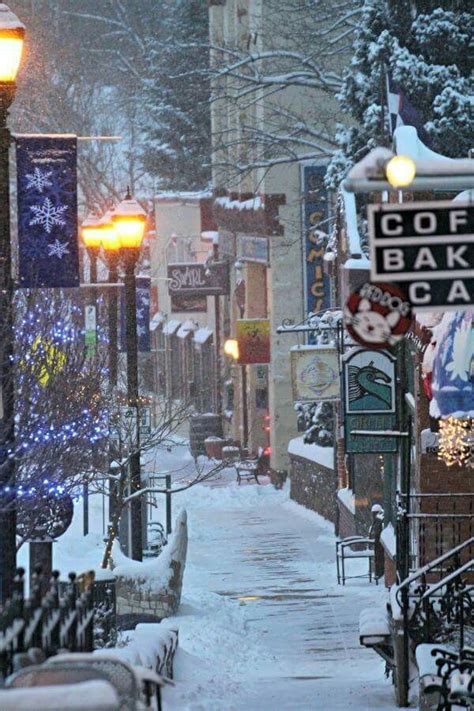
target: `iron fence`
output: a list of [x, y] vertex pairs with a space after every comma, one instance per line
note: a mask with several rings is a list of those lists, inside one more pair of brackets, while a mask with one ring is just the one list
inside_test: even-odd
[[14, 580], [12, 596], [0, 612], [0, 679], [5, 678], [16, 669], [38, 659], [52, 656], [62, 649], [74, 652], [88, 652], [94, 649], [94, 601], [92, 589], [94, 578], [93, 573], [77, 577], [75, 573], [70, 573], [68, 583], [59, 583], [59, 572], [54, 571], [50, 579], [46, 579], [40, 568], [36, 569], [31, 578], [31, 594], [27, 598], [25, 594], [25, 571], [19, 567]]

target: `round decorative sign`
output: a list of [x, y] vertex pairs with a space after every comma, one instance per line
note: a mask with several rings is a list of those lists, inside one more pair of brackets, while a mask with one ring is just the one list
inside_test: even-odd
[[39, 490], [32, 494], [26, 493], [22, 496], [17, 496], [17, 531], [20, 536], [28, 540], [49, 540], [58, 538], [66, 532], [72, 522], [73, 514], [73, 499], [67, 494], [61, 494]]
[[348, 299], [344, 311], [344, 323], [350, 335], [355, 341], [368, 348], [386, 348], [394, 345], [400, 341], [411, 326], [411, 305], [401, 290], [395, 285], [388, 283], [376, 283], [366, 282], [357, 289]]

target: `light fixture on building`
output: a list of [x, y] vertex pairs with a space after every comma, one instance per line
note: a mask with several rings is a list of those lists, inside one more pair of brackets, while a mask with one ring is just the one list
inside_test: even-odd
[[239, 359], [239, 344], [237, 339], [227, 339], [224, 343], [224, 354], [232, 358], [236, 361]]
[[473, 423], [472, 419], [460, 419], [452, 416], [445, 419], [440, 420], [439, 427], [439, 442], [438, 457], [444, 461], [447, 466], [474, 467], [474, 440]]
[[402, 155], [396, 155], [388, 161], [385, 167], [385, 172], [388, 182], [395, 188], [403, 188], [409, 186], [414, 180], [416, 173], [416, 165], [412, 158]]

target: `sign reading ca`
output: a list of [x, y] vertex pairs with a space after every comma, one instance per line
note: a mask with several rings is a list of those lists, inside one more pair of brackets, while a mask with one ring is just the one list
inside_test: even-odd
[[368, 207], [371, 256], [371, 278], [377, 281], [401, 282], [410, 302], [415, 310], [443, 311], [461, 309], [474, 305], [474, 205], [449, 202], [417, 203], [372, 205]]

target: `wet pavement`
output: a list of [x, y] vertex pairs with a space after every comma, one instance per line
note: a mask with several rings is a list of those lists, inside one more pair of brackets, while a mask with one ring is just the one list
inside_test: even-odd
[[[331, 525], [280, 496], [261, 496], [254, 506], [247, 508], [239, 504], [234, 507], [228, 497], [222, 507], [203, 507], [193, 510], [192, 501], [188, 507], [190, 534], [189, 564], [204, 588], [239, 606], [246, 634], [245, 648], [234, 651], [235, 664], [224, 665], [225, 678], [234, 682], [227, 687], [220, 685], [216, 658], [215, 696], [201, 705], [198, 694], [192, 694], [180, 708], [214, 711], [259, 711], [317, 709], [321, 711], [395, 709], [391, 681], [384, 679], [384, 664], [372, 651], [360, 647], [358, 639], [358, 616], [362, 608], [385, 602], [385, 591], [366, 580], [354, 581], [344, 587], [336, 585], [334, 538]], [[199, 656], [199, 644], [193, 638], [192, 653]], [[226, 701], [217, 699], [220, 687], [226, 694]], [[186, 649], [186, 631], [181, 639]], [[213, 623], [210, 615], [205, 625]], [[206, 650], [206, 659], [212, 658]]]

